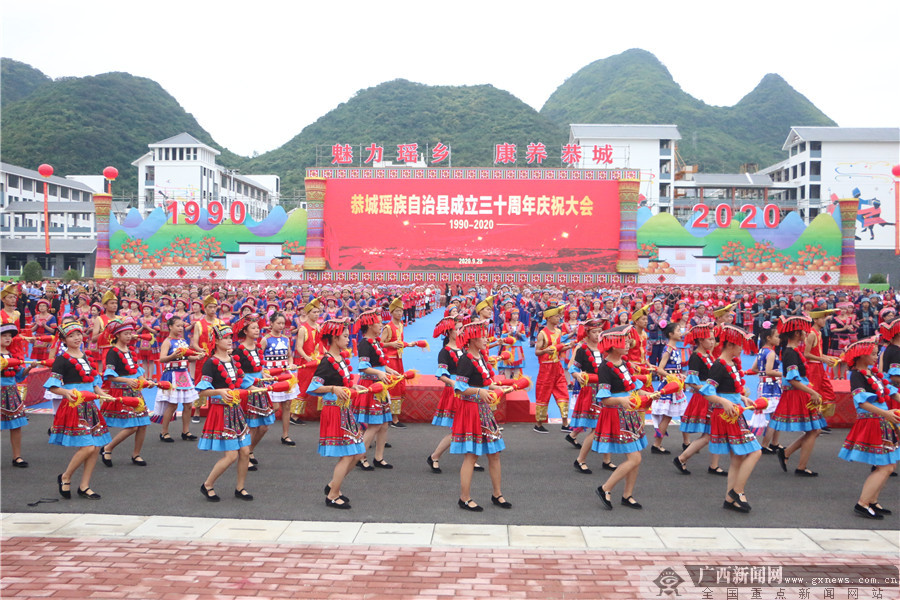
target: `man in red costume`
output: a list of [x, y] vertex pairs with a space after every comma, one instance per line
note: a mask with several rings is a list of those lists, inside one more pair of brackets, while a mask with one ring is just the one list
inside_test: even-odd
[[112, 346], [113, 342], [107, 330], [107, 326], [110, 320], [116, 317], [118, 309], [118, 300], [115, 294], [112, 290], [107, 290], [101, 298], [100, 303], [104, 310], [104, 313], [96, 317], [93, 324], [92, 339], [96, 344], [99, 356], [98, 356], [100, 364], [98, 369], [101, 373], [105, 365], [105, 358], [108, 351]]
[[[388, 308], [391, 319], [382, 330], [381, 339], [387, 361], [387, 366], [401, 374], [405, 372], [402, 359], [402, 355], [405, 344], [403, 329], [403, 322], [404, 314], [408, 312], [407, 304], [409, 303], [408, 296], [393, 298]], [[390, 389], [392, 422], [390, 426], [394, 428], [406, 428], [406, 425], [400, 422], [400, 417], [403, 399], [406, 389], [405, 380], [400, 382]]]
[[562, 431], [571, 432], [568, 423], [568, 411], [569, 399], [567, 383], [559, 356], [575, 343], [561, 344], [561, 331], [558, 326], [562, 315], [566, 311], [568, 304], [544, 310], [543, 315], [547, 325], [539, 331], [534, 352], [539, 361], [539, 370], [535, 387], [536, 406], [534, 431], [538, 433], [549, 433], [543, 425], [548, 419], [548, 406], [551, 395], [555, 398], [562, 417]]
[[318, 321], [321, 313], [322, 305], [319, 298], [315, 298], [302, 308], [300, 318], [295, 349], [295, 360], [300, 366], [296, 373], [300, 395], [294, 399], [291, 405], [291, 423], [298, 425], [304, 424], [301, 417], [305, 411], [308, 398], [306, 391], [315, 374], [319, 360], [322, 354], [319, 340]]

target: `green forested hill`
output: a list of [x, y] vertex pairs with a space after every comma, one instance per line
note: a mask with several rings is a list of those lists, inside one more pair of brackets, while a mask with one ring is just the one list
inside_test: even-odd
[[[185, 131], [220, 150], [224, 150], [213, 141], [211, 136], [155, 81], [122, 73], [109, 73], [92, 77], [64, 78], [32, 87], [30, 92], [18, 81], [9, 81], [5, 76], [8, 59], [3, 58], [4, 75], [1, 95], [22, 96], [21, 100], [4, 103], [2, 113], [2, 161], [32, 169], [45, 162], [51, 164], [58, 174], [100, 174], [107, 165], [118, 167], [120, 175], [114, 185], [114, 193], [135, 194], [137, 190], [137, 169], [130, 164], [148, 150], [147, 145]], [[239, 157], [225, 150], [219, 160], [224, 164], [233, 164]]]
[[753, 91], [732, 107], [710, 106], [683, 91], [663, 64], [651, 53], [638, 49], [631, 49], [620, 54], [592, 62], [570, 77], [552, 94], [541, 109], [541, 114], [559, 124], [584, 123], [600, 123], [677, 124], [682, 137], [677, 148], [687, 164], [699, 164], [702, 172], [736, 172], [742, 163], [757, 162], [761, 167], [784, 159], [781, 147], [792, 125], [818, 126], [836, 124], [776, 74], [766, 75]]
[[559, 146], [567, 140], [569, 123], [675, 123], [681, 132], [680, 153], [687, 163], [699, 163], [704, 172], [734, 171], [745, 161], [765, 166], [784, 158], [781, 147], [791, 125], [835, 125], [830, 119], [777, 75], [767, 74], [753, 91], [732, 107], [712, 107], [684, 92], [654, 55], [636, 48], [589, 64], [567, 79], [551, 96], [539, 112], [507, 92], [489, 85], [467, 86], [430, 86], [397, 79], [359, 92], [306, 127], [283, 146], [252, 159], [225, 150], [155, 81], [122, 73], [52, 80], [27, 64], [2, 58], [2, 161], [30, 168], [47, 161], [62, 175], [100, 173], [106, 165], [115, 165], [121, 172], [114, 191], [127, 195], [136, 193], [136, 169], [130, 164], [147, 151], [147, 145], [185, 131], [223, 152], [218, 162], [246, 173], [276, 173], [282, 177], [282, 190], [288, 195], [301, 188], [306, 167], [330, 164], [333, 144], [352, 144], [358, 165], [361, 145], [377, 144], [384, 147], [384, 160], [396, 160], [396, 144], [418, 142], [420, 154], [439, 141], [452, 148], [452, 166], [483, 166], [492, 164], [494, 144], [506, 142], [518, 145], [518, 164], [523, 166], [528, 142], [544, 142], [548, 152], [544, 166], [559, 166]]
[[[439, 142], [452, 148], [452, 166], [489, 166], [493, 159], [493, 144], [517, 143], [520, 163], [524, 161], [525, 148], [529, 142], [544, 142], [548, 149], [547, 166], [559, 166], [560, 145], [567, 137], [566, 127], [554, 125], [532, 108], [512, 95], [489, 85], [471, 86], [430, 86], [397, 79], [361, 91], [307, 127], [281, 147], [249, 161], [243, 165], [242, 171], [260, 173], [273, 171], [281, 175], [283, 190], [301, 186], [305, 168], [316, 164], [317, 146], [320, 166], [330, 165], [332, 145], [337, 143], [354, 145], [354, 159], [357, 165], [368, 156], [366, 152], [360, 159], [360, 145], [378, 144], [384, 147], [384, 159], [396, 162], [396, 145], [406, 143], [418, 143], [420, 153]], [[446, 161], [438, 166], [449, 166]]]

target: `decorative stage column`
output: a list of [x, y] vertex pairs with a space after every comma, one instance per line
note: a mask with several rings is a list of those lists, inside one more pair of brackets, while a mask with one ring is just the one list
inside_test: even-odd
[[95, 227], [97, 239], [97, 244], [95, 266], [93, 277], [95, 279], [110, 279], [112, 275], [110, 257], [110, 248], [109, 244], [110, 238], [109, 230], [112, 195], [107, 193], [97, 193], [93, 195], [93, 201], [95, 209]]
[[324, 205], [327, 179], [320, 177], [306, 177], [305, 182], [307, 205], [307, 228], [306, 251], [303, 267], [305, 271], [310, 270], [323, 270], [327, 267], [324, 250]]
[[856, 220], [859, 203], [857, 198], [839, 199], [841, 222], [842, 246], [839, 286], [847, 286], [858, 287], [859, 283], [855, 255], [855, 234]]
[[636, 235], [636, 222], [639, 197], [639, 180], [621, 180], [618, 185], [619, 195], [620, 227], [617, 265], [615, 270], [620, 273], [638, 273], [639, 268]]

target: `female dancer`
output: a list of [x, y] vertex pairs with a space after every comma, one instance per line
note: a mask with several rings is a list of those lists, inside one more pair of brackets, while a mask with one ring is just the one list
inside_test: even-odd
[[[777, 408], [781, 393], [781, 361], [777, 355], [776, 348], [781, 342], [776, 326], [768, 321], [764, 321], [759, 330], [759, 337], [762, 347], [757, 356], [756, 369], [759, 374], [758, 398], [767, 398], [768, 404], [763, 413], [767, 421]], [[763, 454], [774, 454], [779, 446], [780, 432], [767, 425], [761, 446]]]
[[190, 433], [190, 408], [199, 397], [188, 369], [189, 363], [197, 361], [198, 355], [184, 356], [190, 347], [184, 338], [184, 323], [180, 317], [168, 313], [163, 318], [171, 335], [163, 340], [160, 350], [160, 362], [163, 368], [161, 380], [171, 382], [171, 388], [167, 390], [158, 389], [155, 403], [163, 405], [162, 410], [160, 441], [168, 443], [174, 442], [168, 431], [169, 425], [175, 414], [178, 405], [182, 404], [182, 428], [181, 439], [185, 441], [196, 441], [198, 437]]
[[[655, 438], [650, 453], [659, 454], [670, 454], [670, 451], [662, 447], [662, 442], [667, 433], [668, 425], [673, 417], [682, 417], [686, 407], [686, 396], [682, 390], [669, 395], [661, 395], [653, 401], [651, 412], [656, 430]], [[682, 329], [680, 323], [674, 320], [670, 321], [663, 320], [658, 323], [667, 342], [661, 354], [656, 371], [660, 381], [660, 390], [667, 384], [667, 377], [671, 375], [682, 376], [681, 354], [677, 344], [682, 340]], [[683, 448], [690, 443], [690, 437], [688, 433], [682, 430]]]
[[339, 509], [351, 509], [349, 498], [342, 494], [341, 486], [345, 478], [365, 453], [362, 433], [351, 410], [351, 390], [365, 394], [368, 388], [351, 384], [351, 366], [343, 359], [342, 352], [348, 349], [350, 338], [347, 319], [327, 320], [322, 327], [321, 337], [328, 350], [319, 364], [307, 390], [309, 394], [322, 397], [323, 403], [320, 421], [319, 455], [325, 457], [338, 457], [331, 479], [324, 489], [326, 506]]
[[[458, 362], [464, 351], [458, 347], [458, 335], [462, 325], [454, 317], [444, 317], [436, 326], [433, 333], [434, 338], [444, 335], [442, 348], [438, 356], [438, 369], [436, 374], [438, 378], [444, 385], [437, 409], [432, 421], [432, 425], [452, 428], [459, 398], [455, 390], [455, 380]], [[439, 462], [442, 455], [450, 448], [452, 434], [448, 433], [441, 440], [435, 449], [426, 459], [432, 473], [442, 473]]]
[[135, 439], [131, 460], [134, 465], [147, 466], [146, 462], [141, 456], [141, 450], [150, 420], [147, 408], [143, 402], [137, 407], [128, 406], [117, 399], [129, 395], [141, 395], [139, 379], [144, 376], [144, 371], [133, 357], [129, 344], [133, 338], [135, 325], [131, 318], [126, 319], [114, 318], [105, 327], [113, 346], [107, 351], [103, 376], [109, 394], [113, 399], [105, 401], [101, 406], [101, 412], [109, 426], [123, 428], [110, 443], [100, 449], [101, 460], [106, 467], [113, 467], [111, 456], [115, 447], [133, 435]]
[[782, 394], [777, 408], [771, 417], [770, 426], [777, 431], [799, 431], [804, 433], [785, 449], [777, 448], [776, 452], [782, 469], [787, 472], [787, 460], [795, 451], [800, 450], [800, 459], [794, 473], [799, 476], [814, 477], [819, 473], [809, 470], [807, 466], [821, 428], [827, 424], [819, 413], [818, 408], [809, 408], [808, 405], [821, 406], [822, 396], [810, 386], [810, 382], [807, 378], [807, 360], [798, 349], [804, 338], [810, 331], [812, 324], [811, 320], [804, 316], [793, 316], [779, 319], [778, 330], [781, 339], [784, 374], [782, 381]]
[[[34, 336], [51, 336], [55, 335], [57, 327], [57, 321], [56, 317], [49, 313], [50, 302], [44, 298], [37, 300], [36, 307], [37, 312], [33, 320], [32, 329]], [[35, 360], [42, 361], [49, 358], [50, 341], [43, 341], [39, 339], [34, 339], [31, 358]]]
[[900, 388], [900, 318], [888, 323], [881, 323], [879, 330], [879, 334], [883, 343], [886, 344], [883, 352], [880, 357], [880, 369], [894, 386]]
[[[29, 463], [22, 458], [21, 453], [22, 428], [29, 423], [25, 413], [25, 403], [19, 392], [17, 384], [23, 381], [34, 365], [26, 366], [8, 367], [0, 372], [0, 430], [9, 430], [12, 455], [12, 466], [19, 468], [27, 468]], [[6, 359], [13, 359], [10, 349], [13, 338], [18, 335], [18, 327], [16, 323], [9, 322], [0, 325], [0, 356]]]
[[[696, 439], [683, 449], [682, 453], [673, 459], [673, 464], [683, 475], [689, 475], [690, 471], [686, 467], [687, 461], [706, 446], [710, 439], [710, 419], [712, 411], [708, 401], [699, 391], [708, 379], [709, 369], [715, 364], [711, 353], [718, 343], [713, 334], [713, 324], [710, 322], [703, 325], [696, 325], [688, 331], [684, 341], [695, 346], [689, 360], [688, 373], [684, 384], [694, 392], [681, 418], [681, 433], [701, 433], [700, 437]], [[719, 455], [712, 453], [707, 473], [726, 476], [728, 472], [718, 467]]]
[[154, 360], [157, 359], [158, 343], [155, 339], [159, 335], [159, 331], [156, 327], [157, 318], [152, 315], [154, 308], [152, 304], [148, 302], [141, 303], [142, 314], [137, 320], [137, 334], [143, 333], [150, 334], [155, 338], [147, 339], [139, 339], [137, 355], [139, 360], [143, 361], [145, 373], [152, 374], [151, 367]]
[[[263, 377], [263, 361], [259, 353], [258, 340], [260, 335], [259, 314], [253, 314], [243, 319], [237, 326], [236, 336], [242, 342], [233, 350], [233, 357], [244, 374], [241, 384], [242, 389], [250, 389], [256, 387], [259, 379]], [[254, 454], [255, 448], [267, 432], [269, 425], [275, 422], [275, 411], [266, 391], [248, 392], [246, 401], [241, 404], [246, 416], [251, 435], [251, 442], [249, 448], [249, 471], [257, 471], [259, 463]]]
[[[388, 424], [392, 421], [390, 409], [390, 397], [386, 390], [378, 394], [367, 393], [359, 395], [354, 406], [355, 414], [358, 423], [364, 426], [364, 444], [367, 449], [374, 438], [376, 443], [374, 458], [374, 467], [368, 463], [364, 455], [356, 464], [366, 472], [378, 468], [390, 469], [394, 467], [383, 459], [388, 428]], [[364, 336], [358, 344], [359, 358], [360, 384], [368, 388], [377, 381], [388, 385], [392, 379], [401, 375], [387, 365], [387, 361], [380, 337], [382, 329], [380, 310], [376, 308], [362, 312], [357, 323], [363, 330]]]
[[632, 497], [641, 461], [641, 451], [648, 444], [643, 432], [644, 412], [636, 410], [629, 396], [642, 385], [634, 377], [629, 364], [624, 358], [633, 344], [632, 325], [610, 328], [601, 335], [598, 348], [607, 354], [605, 362], [598, 365], [598, 392], [596, 397], [602, 405], [594, 435], [593, 450], [599, 453], [617, 453], [626, 454], [626, 460], [619, 464], [603, 485], [597, 488], [597, 493], [606, 508], [611, 510], [613, 506], [610, 495], [612, 490], [623, 478], [625, 482], [621, 504], [635, 510], [643, 507]]
[[464, 326], [458, 335], [458, 341], [466, 350], [458, 361], [455, 387], [461, 398], [454, 416], [452, 430], [451, 454], [465, 454], [460, 470], [460, 493], [458, 505], [461, 509], [478, 512], [484, 509], [471, 499], [471, 486], [472, 476], [477, 457], [486, 454], [488, 458], [488, 467], [492, 484], [492, 504], [507, 509], [513, 507], [504, 497], [501, 490], [501, 469], [499, 453], [506, 448], [501, 432], [490, 408], [494, 395], [491, 391], [501, 389], [492, 382], [494, 375], [489, 361], [484, 360], [483, 351], [487, 349], [488, 321], [479, 320]]
[[511, 346], [501, 345], [500, 349], [501, 353], [505, 350], [510, 351], [511, 357], [508, 361], [501, 360], [498, 366], [500, 372], [510, 378], [517, 378], [522, 376], [525, 358], [524, 351], [524, 344], [527, 338], [527, 333], [524, 325], [519, 319], [519, 311], [517, 307], [511, 306], [504, 313], [504, 317], [505, 321], [502, 327], [501, 334], [501, 338], [511, 337], [515, 339], [515, 343]]
[[724, 325], [721, 330], [719, 338], [723, 345], [721, 355], [709, 370], [709, 379], [699, 390], [709, 402], [714, 404], [710, 421], [710, 452], [716, 454], [731, 454], [731, 464], [728, 474], [725, 499], [723, 508], [745, 513], [751, 510], [745, 494], [746, 484], [761, 455], [761, 448], [754, 435], [749, 429], [743, 416], [744, 408], [752, 402], [747, 396], [742, 372], [737, 365], [742, 352], [755, 353], [756, 349], [752, 336], [740, 328], [732, 325]]
[[810, 385], [821, 395], [823, 403], [835, 403], [836, 399], [831, 380], [825, 370], [826, 366], [834, 367], [841, 362], [837, 357], [848, 344], [844, 344], [835, 356], [829, 356], [823, 351], [822, 331], [827, 323], [827, 317], [837, 311], [831, 310], [821, 310], [819, 311], [811, 311], [809, 316], [812, 320], [811, 326], [805, 338], [804, 356], [806, 360]]
[[200, 383], [196, 387], [201, 398], [209, 398], [209, 411], [197, 447], [201, 450], [223, 451], [224, 455], [213, 467], [205, 481], [201, 485], [201, 492], [208, 501], [217, 502], [221, 499], [215, 492], [214, 484], [230, 465], [237, 462], [237, 478], [234, 496], [242, 500], [253, 500], [253, 496], [245, 489], [246, 475], [248, 470], [250, 437], [241, 402], [233, 393], [241, 388], [243, 373], [232, 359], [233, 332], [230, 326], [219, 324], [211, 327], [216, 340], [215, 351], [204, 364]]
[[[584, 337], [583, 343], [577, 347], [569, 367], [569, 371], [580, 385], [580, 392], [575, 401], [571, 422], [574, 434], [567, 434], [565, 440], [581, 450], [573, 465], [576, 470], [583, 474], [591, 474], [592, 470], [584, 463], [591, 449], [600, 409], [596, 402], [598, 390], [598, 370], [603, 361], [602, 354], [598, 346], [603, 328], [608, 322], [593, 317], [585, 322], [582, 330]], [[582, 429], [585, 433], [585, 441], [580, 444], [575, 438]], [[603, 464], [606, 469], [613, 468], [609, 461], [610, 456], [606, 456]]]
[[63, 399], [54, 417], [49, 443], [58, 445], [78, 448], [64, 472], [57, 477], [59, 492], [64, 499], [71, 498], [71, 481], [77, 469], [83, 465], [82, 477], [78, 489], [78, 495], [90, 499], [99, 499], [100, 495], [91, 490], [90, 481], [98, 455], [94, 448], [101, 448], [112, 440], [107, 426], [94, 401], [83, 399], [78, 392], [92, 392], [100, 395], [102, 382], [99, 375], [87, 359], [81, 348], [85, 330], [80, 321], [64, 319], [60, 326], [60, 333], [65, 342], [66, 351], [56, 358], [51, 369], [51, 374], [44, 384], [44, 388]]
[[[291, 339], [285, 330], [286, 318], [281, 312], [275, 311], [270, 318], [270, 331], [261, 341], [265, 369], [279, 368], [286, 369], [291, 365], [292, 353]], [[289, 429], [290, 425], [291, 403], [300, 393], [299, 387], [295, 385], [286, 392], [270, 392], [269, 396], [273, 406], [277, 405], [276, 410], [280, 409], [282, 426], [281, 444], [289, 446], [296, 446], [296, 444], [290, 437]]]
[[850, 377], [852, 394], [857, 410], [857, 418], [839, 453], [839, 457], [850, 462], [860, 462], [872, 465], [873, 469], [864, 483], [857, 503], [854, 507], [854, 512], [863, 517], [873, 519], [882, 519], [893, 512], [881, 506], [878, 501], [879, 495], [900, 457], [897, 425], [900, 421], [900, 413], [890, 410], [892, 402], [900, 402], [900, 395], [876, 367], [878, 348], [874, 340], [855, 342], [846, 348], [843, 359], [846, 365], [851, 368]]

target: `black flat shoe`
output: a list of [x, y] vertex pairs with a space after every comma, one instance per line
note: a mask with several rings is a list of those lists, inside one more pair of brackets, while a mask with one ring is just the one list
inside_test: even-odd
[[257, 465], [251, 464], [248, 467], [248, 472], [256, 472], [259, 470]]
[[742, 513], [750, 513], [749, 509], [746, 509], [739, 504], [731, 502], [725, 501], [723, 503], [723, 508], [726, 509], [731, 510]]
[[767, 455], [773, 455], [777, 452], [770, 447], [762, 447], [761, 450], [762, 454]]
[[244, 489], [239, 490], [235, 490], [234, 494], [236, 498], [246, 501], [251, 501], [254, 499], [253, 495], [248, 492]]
[[159, 439], [161, 442], [168, 443], [174, 443], [174, 439], [168, 434], [164, 434], [160, 433], [159, 435]]
[[884, 508], [880, 506], [876, 503], [872, 504], [869, 504], [869, 508], [873, 509], [877, 513], [883, 515], [891, 515], [892, 511], [888, 509]]
[[776, 454], [780, 465], [783, 471], [787, 473], [787, 457], [785, 456], [785, 452], [784, 448], [778, 447], [776, 449]]
[[578, 472], [584, 474], [592, 474], [592, 470], [584, 463], [581, 463], [576, 459], [573, 464], [573, 465]]
[[687, 450], [687, 448], [691, 445], [688, 443], [682, 443], [682, 447], [683, 451]]
[[393, 465], [388, 463], [383, 459], [379, 460], [373, 460], [373, 463], [374, 467], [384, 469], [393, 469]]
[[[329, 495], [331, 490], [331, 486], [326, 484], [324, 491], [325, 497]], [[349, 502], [350, 498], [342, 494], [338, 497], [345, 502]]]
[[373, 471], [374, 467], [363, 460], [361, 460], [357, 462], [357, 467], [358, 467], [365, 471]]
[[680, 461], [678, 457], [673, 458], [673, 463], [680, 473], [684, 475], [690, 475], [691, 472], [687, 469], [685, 464]]
[[655, 446], [651, 445], [651, 453], [654, 454], [667, 455], [672, 453], [669, 450], [660, 448]]
[[83, 490], [79, 487], [77, 491], [78, 495], [82, 497], [94, 500], [101, 498], [101, 495], [94, 492], [89, 488], [87, 490]]
[[304, 425], [305, 423], [301, 419], [293, 417], [290, 418], [290, 423], [294, 425]]
[[501, 502], [502, 495], [498, 497], [494, 497], [492, 494], [491, 499], [493, 505], [498, 506], [505, 509], [510, 509], [512, 506], [512, 504], [504, 499]]
[[205, 483], [201, 483], [201, 492], [206, 499], [211, 502], [220, 502], [220, 497], [215, 493], [214, 489], [210, 488], [206, 488]]
[[195, 441], [199, 438], [197, 436], [192, 434], [188, 432], [189, 433], [181, 433], [181, 439], [184, 441]]
[[107, 467], [112, 467], [113, 463], [111, 459], [106, 458], [106, 454], [111, 456], [111, 452], [105, 452], [103, 446], [99, 450], [100, 458], [103, 464]]
[[392, 448], [392, 444], [388, 442], [385, 442], [385, 448], [387, 449]]
[[716, 475], [723, 476], [727, 477], [729, 471], [721, 469], [721, 467], [718, 467], [714, 469], [712, 467], [708, 467], [707, 473], [710, 474]]
[[573, 437], [569, 434], [565, 435], [565, 440], [578, 449], [582, 448], [582, 444], [580, 443]]
[[281, 439], [281, 443], [282, 445], [291, 446], [296, 446], [296, 443], [289, 437], [282, 437]]
[[71, 499], [71, 489], [64, 490], [62, 486], [70, 486], [70, 482], [62, 482], [62, 474], [59, 474], [57, 479], [58, 483], [59, 491], [60, 495], [65, 499]]
[[611, 462], [603, 462], [601, 467], [605, 470], [611, 471], [615, 471], [617, 467], [617, 465], [616, 465]]
[[571, 426], [565, 425], [563, 426], [561, 426], [561, 432], [565, 432], [570, 433], [574, 430], [573, 429]]
[[326, 497], [325, 499], [325, 503], [327, 507], [338, 509], [350, 509], [351, 505], [340, 497], [333, 500]]
[[132, 463], [138, 466], [142, 466], [143, 467], [147, 466], [148, 463], [139, 455], [131, 457], [131, 459]]
[[249, 459], [249, 463], [252, 465], [258, 465], [259, 463], [258, 459], [255, 458], [255, 456], [251, 455]]
[[794, 472], [796, 476], [805, 477], [816, 477], [819, 475], [818, 472], [815, 472], [808, 469], [801, 470], [796, 468]]
[[628, 498], [622, 497], [621, 501], [621, 505], [626, 506], [633, 509], [642, 509], [642, 505], [633, 498], [633, 496], [629, 496]]
[[476, 464], [475, 466], [474, 464], [473, 470], [477, 472], [481, 472], [485, 471], [485, 468], [483, 466]]
[[474, 503], [472, 499], [464, 502], [462, 499], [458, 499], [458, 504], [459, 508], [470, 511], [475, 512], [483, 512], [483, 507]]
[[429, 465], [432, 473], [440, 474], [442, 471], [440, 467], [436, 467], [435, 464], [439, 461], [434, 461], [431, 457], [430, 455], [426, 457], [426, 461]]
[[733, 489], [728, 491], [728, 496], [733, 502], [737, 503], [740, 507], [748, 512], [751, 510], [751, 507], [747, 501], [741, 499], [741, 494], [736, 493]]
[[871, 506], [866, 507], [861, 505], [857, 503], [854, 507], [854, 511], [856, 514], [865, 518], [877, 520], [883, 520], [884, 516], [875, 511]]
[[17, 457], [12, 460], [12, 466], [18, 468], [28, 468], [29, 463], [21, 457]]
[[612, 510], [613, 506], [610, 498], [609, 497], [609, 492], [604, 491], [601, 486], [596, 489], [597, 496], [599, 496], [604, 505], [608, 510]]

